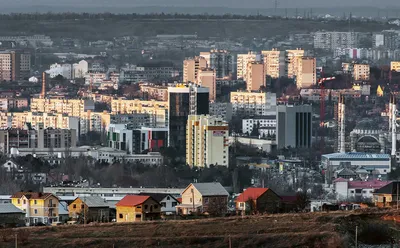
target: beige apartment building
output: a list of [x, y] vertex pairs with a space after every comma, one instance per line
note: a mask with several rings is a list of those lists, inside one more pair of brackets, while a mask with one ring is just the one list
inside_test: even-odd
[[245, 78], [246, 83], [248, 92], [249, 91], [256, 91], [260, 90], [260, 87], [266, 85], [266, 77], [264, 69], [264, 64], [261, 62], [249, 62], [247, 66], [247, 70]]
[[400, 72], [400, 61], [392, 61], [391, 64], [390, 70], [393, 71]]
[[206, 115], [189, 115], [188, 118], [186, 130], [186, 163], [192, 167], [208, 167], [211, 165], [219, 165], [228, 167], [229, 161], [229, 129], [228, 125], [222, 118]]
[[257, 59], [257, 53], [252, 51], [250, 51], [246, 54], [238, 54], [237, 57], [237, 78], [245, 78], [245, 77], [247, 73], [247, 66], [249, 62], [255, 62]]
[[35, 98], [31, 99], [31, 112], [54, 113], [58, 113], [67, 114], [70, 116], [81, 117], [85, 117], [87, 110], [94, 110], [94, 101], [90, 99], [57, 99]]
[[150, 85], [142, 84], [141, 86], [140, 84], [140, 88], [143, 93], [147, 93], [149, 98], [157, 101], [168, 101], [168, 88], [164, 86]]
[[353, 67], [353, 79], [357, 81], [360, 80], [369, 80], [370, 78], [370, 66], [367, 64], [354, 64]]
[[301, 49], [298, 49], [294, 50], [286, 50], [286, 58], [287, 68], [287, 72], [286, 74], [288, 78], [294, 78], [298, 75], [295, 74], [298, 72], [299, 65], [301, 62], [301, 58], [304, 57], [305, 53], [305, 51]]
[[189, 58], [183, 61], [183, 81], [184, 83], [191, 82], [196, 82], [198, 71], [203, 68], [207, 68], [208, 66], [207, 61], [204, 57], [198, 56], [197, 56], [193, 58]]
[[215, 69], [205, 68], [199, 70], [196, 83], [197, 84], [203, 87], [209, 88], [209, 100], [211, 101], [215, 101], [216, 99], [216, 73]]
[[299, 65], [298, 70], [296, 73], [296, 82], [297, 88], [308, 88], [316, 84], [317, 79], [316, 78], [316, 58], [308, 57], [303, 57], [300, 62]]
[[19, 51], [11, 51], [5, 50], [7, 51], [0, 51], [0, 81], [15, 81], [22, 80], [25, 78], [29, 77], [30, 70], [30, 66], [31, 66], [30, 62], [31, 54]]
[[128, 100], [123, 98], [118, 98], [112, 100], [111, 104], [112, 114], [130, 114], [134, 113], [143, 114], [150, 114], [150, 121], [152, 126], [162, 127], [167, 125], [168, 121], [168, 102], [151, 100], [152, 101], [144, 101], [137, 99], [132, 100]]
[[283, 76], [285, 76], [285, 53], [284, 51], [280, 51], [276, 49], [274, 49], [270, 51], [262, 51], [263, 58], [265, 70], [265, 74], [271, 77], [272, 78], [279, 78]]
[[232, 114], [234, 115], [253, 116], [257, 116], [276, 115], [276, 94], [269, 92], [251, 92], [239, 91], [237, 92], [231, 92], [230, 97], [230, 102], [232, 105]]

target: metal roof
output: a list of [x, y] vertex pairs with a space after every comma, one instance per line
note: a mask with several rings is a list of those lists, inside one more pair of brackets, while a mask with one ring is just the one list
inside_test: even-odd
[[109, 206], [105, 200], [102, 197], [98, 196], [80, 196], [82, 197], [78, 197], [90, 208], [91, 207], [107, 207]]
[[15, 213], [19, 213], [23, 214], [24, 212], [20, 209], [15, 206], [11, 203], [4, 203], [0, 204], [0, 214]]
[[354, 152], [351, 152], [347, 153], [335, 153], [322, 155], [322, 157], [331, 160], [378, 160], [382, 161], [382, 160], [386, 161], [391, 159], [389, 158], [391, 158], [389, 154], [376, 154], [370, 153]]
[[220, 183], [216, 182], [211, 182], [213, 183], [192, 183], [192, 184], [202, 195], [203, 196], [229, 196], [229, 194], [226, 190]]

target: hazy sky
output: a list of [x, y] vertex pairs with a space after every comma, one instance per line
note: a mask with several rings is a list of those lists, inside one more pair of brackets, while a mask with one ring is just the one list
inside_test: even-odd
[[[100, 6], [128, 7], [141, 6], [175, 6], [190, 7], [194, 6], [207, 7], [214, 7], [218, 6], [222, 7], [241, 8], [273, 8], [275, 0], [193, 0], [64, 0], [60, 1], [56, 0], [0, 0], [0, 6], [5, 8], [10, 7], [19, 7], [24, 8], [37, 5], [58, 6], [69, 6], [73, 5], [78, 8], [81, 6], [87, 7], [91, 5]], [[393, 6], [400, 7], [400, 0], [321, 0], [278, 0], [278, 6], [282, 8], [292, 8], [329, 7], [362, 6], [376, 6], [382, 8], [389, 6]]]

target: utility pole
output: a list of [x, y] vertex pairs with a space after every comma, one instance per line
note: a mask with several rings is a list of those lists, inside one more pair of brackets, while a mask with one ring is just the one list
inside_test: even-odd
[[229, 248], [232, 248], [231, 236], [229, 234]]
[[355, 238], [355, 248], [358, 248], [358, 225], [356, 225]]
[[396, 194], [397, 198], [397, 203], [396, 201], [397, 209], [398, 211], [399, 207], [399, 184], [400, 183], [396, 182], [397, 186]]
[[18, 235], [19, 234], [15, 233], [15, 248], [19, 247], [18, 246]]

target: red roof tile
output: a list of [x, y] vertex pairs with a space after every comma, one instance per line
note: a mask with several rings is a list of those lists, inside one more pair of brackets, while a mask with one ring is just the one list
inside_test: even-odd
[[245, 202], [249, 200], [250, 199], [256, 200], [257, 199], [269, 189], [267, 188], [247, 188], [244, 192], [237, 197], [236, 202]]
[[117, 203], [116, 206], [134, 206], [139, 205], [143, 203], [148, 199], [150, 198], [150, 196], [136, 195], [127, 195]]
[[176, 198], [179, 203], [182, 203], [182, 197], [178, 197], [180, 198]]
[[355, 188], [372, 189], [378, 189], [385, 186], [391, 182], [389, 181], [372, 180], [370, 181], [349, 181], [348, 186], [348, 188]]

